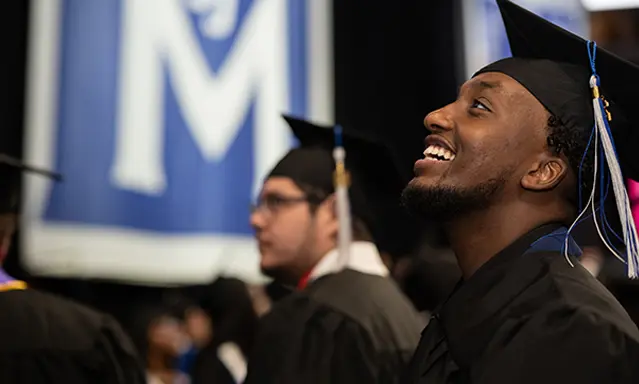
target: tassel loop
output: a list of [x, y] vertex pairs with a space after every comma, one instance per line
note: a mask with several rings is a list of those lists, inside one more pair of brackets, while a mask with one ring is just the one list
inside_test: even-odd
[[350, 204], [348, 192], [350, 181], [350, 176], [345, 165], [346, 152], [342, 143], [342, 129], [339, 125], [334, 128], [335, 142], [335, 146], [333, 150], [333, 157], [335, 162], [334, 183], [336, 198], [336, 206], [339, 226], [338, 233], [338, 254], [337, 269], [338, 271], [347, 267], [350, 256], [350, 248], [352, 241], [352, 222]]

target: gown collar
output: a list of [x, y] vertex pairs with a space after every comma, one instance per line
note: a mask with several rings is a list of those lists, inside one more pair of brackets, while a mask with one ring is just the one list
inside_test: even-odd
[[[374, 243], [362, 241], [356, 241], [351, 244], [349, 257], [346, 268], [367, 274], [385, 277], [389, 275], [389, 271], [384, 264], [378, 251]], [[324, 276], [339, 272], [338, 265], [338, 249], [333, 249], [326, 254], [317, 264], [314, 268], [302, 277], [299, 282], [297, 288], [303, 289], [313, 282]]]
[[[552, 252], [554, 247], [561, 247], [566, 229], [562, 224], [548, 224], [537, 228], [522, 236], [490, 259], [466, 281], [461, 280], [451, 295], [435, 315], [441, 322], [452, 354], [456, 362], [461, 366], [469, 364], [475, 356], [481, 352], [492, 336], [493, 332], [500, 324], [495, 324], [499, 311], [507, 306], [529, 286], [547, 272], [543, 262], [534, 252]], [[579, 254], [579, 250], [575, 243], [570, 239], [571, 254]]]

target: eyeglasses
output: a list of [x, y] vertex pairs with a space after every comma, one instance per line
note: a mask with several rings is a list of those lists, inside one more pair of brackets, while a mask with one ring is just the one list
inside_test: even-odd
[[251, 213], [262, 212], [268, 214], [272, 214], [278, 211], [283, 207], [301, 203], [309, 202], [309, 198], [307, 196], [293, 197], [288, 197], [277, 195], [267, 195], [258, 199], [258, 200], [255, 204], [251, 204]]

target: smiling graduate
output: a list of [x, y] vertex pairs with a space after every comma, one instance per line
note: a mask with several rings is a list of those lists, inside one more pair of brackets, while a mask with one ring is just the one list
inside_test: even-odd
[[[453, 293], [437, 311], [424, 333], [407, 375], [405, 383], [515, 383], [520, 384], [557, 383], [639, 383], [639, 330], [615, 298], [578, 262], [581, 251], [569, 235], [577, 222], [593, 216], [601, 239], [627, 267], [628, 277], [637, 277], [637, 235], [624, 185], [624, 177], [639, 178], [639, 128], [633, 116], [638, 103], [636, 87], [639, 82], [639, 68], [552, 24], [507, 0], [497, 0], [504, 20], [513, 56], [488, 65], [464, 84], [456, 101], [426, 116], [425, 125], [431, 134], [426, 141], [425, 157], [415, 164], [415, 176], [403, 193], [403, 201], [414, 213], [440, 218], [464, 276]], [[603, 201], [608, 197], [614, 199], [623, 230], [616, 234], [625, 244], [625, 249], [615, 249]]]

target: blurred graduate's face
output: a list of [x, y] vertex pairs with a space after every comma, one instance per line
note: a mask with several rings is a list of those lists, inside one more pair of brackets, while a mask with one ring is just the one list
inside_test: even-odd
[[463, 85], [456, 101], [426, 116], [424, 124], [431, 133], [426, 140], [424, 158], [415, 163], [415, 177], [403, 192], [403, 199], [409, 209], [427, 216], [444, 220], [489, 207], [511, 193], [519, 193], [523, 178], [534, 168], [536, 156], [546, 152], [546, 125], [548, 114], [542, 105], [520, 84], [510, 77], [500, 73], [484, 73], [470, 80]]
[[174, 357], [178, 356], [182, 351], [187, 342], [187, 335], [181, 323], [176, 319], [170, 316], [160, 316], [153, 321], [148, 330], [149, 348], [150, 351], [154, 351], [167, 356]]
[[334, 227], [335, 218], [326, 202], [312, 209], [304, 192], [290, 178], [282, 177], [271, 177], [265, 181], [257, 206], [252, 213], [250, 220], [257, 240], [261, 256], [260, 267], [265, 274], [272, 277], [285, 280], [298, 277], [309, 269], [324, 250], [322, 249], [330, 235], [329, 231]]

